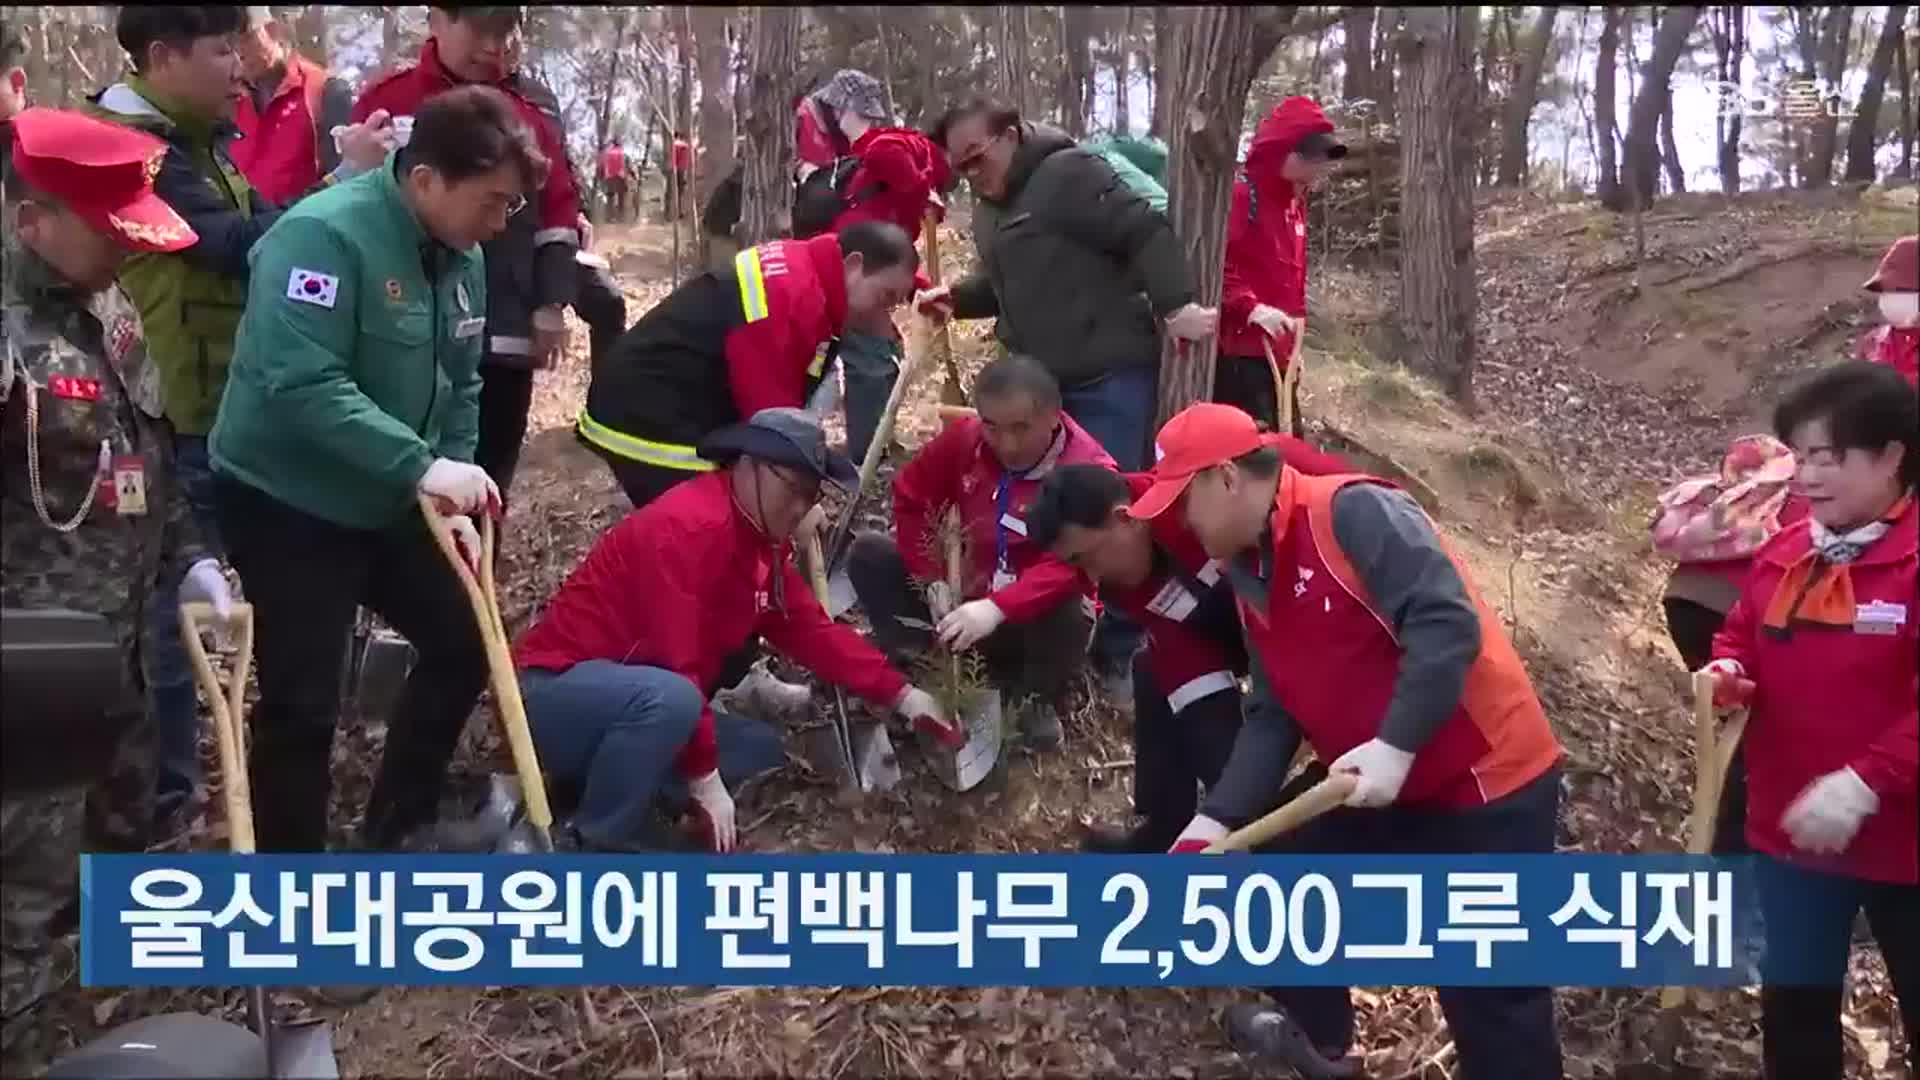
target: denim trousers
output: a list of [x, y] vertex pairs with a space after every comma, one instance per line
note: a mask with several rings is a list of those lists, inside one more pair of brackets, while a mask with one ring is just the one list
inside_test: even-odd
[[[202, 778], [197, 749], [201, 727], [197, 688], [180, 631], [179, 592], [187, 567], [168, 562], [160, 566], [147, 612], [148, 697], [157, 736], [156, 805], [163, 812], [192, 795]], [[212, 472], [205, 437], [177, 435], [173, 437], [174, 469], [177, 486], [213, 552], [219, 552], [217, 523], [215, 519]]]
[[[616, 849], [645, 843], [657, 802], [673, 813], [687, 805], [686, 781], [674, 770], [677, 756], [694, 732], [708, 697], [676, 671], [598, 660], [577, 663], [563, 672], [529, 668], [520, 675], [522, 694], [537, 754], [558, 790], [577, 801], [572, 814], [573, 827], [591, 845]], [[716, 710], [714, 717], [720, 776], [731, 791], [749, 779], [785, 764], [782, 733], [764, 722]]]
[[[1152, 464], [1148, 450], [1153, 434], [1152, 426], [1157, 403], [1157, 373], [1153, 366], [1110, 372], [1091, 381], [1062, 387], [1063, 410], [1100, 443], [1124, 472], [1140, 471]], [[1101, 614], [1091, 652], [1097, 668], [1108, 673], [1124, 673], [1126, 664], [1145, 641], [1144, 629], [1111, 609]]]

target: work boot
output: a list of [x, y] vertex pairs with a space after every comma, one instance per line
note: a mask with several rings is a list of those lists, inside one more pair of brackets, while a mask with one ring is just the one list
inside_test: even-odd
[[772, 675], [763, 662], [754, 665], [749, 672], [736, 686], [721, 691], [714, 696], [714, 706], [719, 710], [754, 718], [779, 726], [785, 717], [806, 711], [812, 700], [812, 689], [804, 684], [788, 683]]
[[1314, 1046], [1310, 1038], [1298, 1024], [1283, 1011], [1271, 1005], [1245, 1003], [1232, 1006], [1226, 1012], [1224, 1021], [1230, 1041], [1237, 1052], [1264, 1062], [1285, 1065], [1305, 1080], [1347, 1080], [1359, 1076], [1359, 1063], [1342, 1052], [1330, 1052]]
[[1052, 706], [1036, 704], [1022, 712], [1020, 723], [1023, 743], [1031, 749], [1039, 751], [1054, 751], [1059, 749], [1063, 741], [1063, 730], [1057, 709]]
[[1164, 853], [1173, 841], [1165, 839], [1165, 830], [1149, 822], [1130, 828], [1111, 826], [1091, 826], [1081, 845], [1081, 850], [1086, 853], [1105, 854], [1153, 854]]

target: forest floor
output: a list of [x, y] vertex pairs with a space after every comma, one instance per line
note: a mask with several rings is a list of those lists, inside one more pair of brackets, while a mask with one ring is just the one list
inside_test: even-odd
[[[1666, 636], [1659, 599], [1667, 567], [1648, 557], [1647, 528], [1659, 488], [1712, 465], [1731, 436], [1765, 428], [1769, 404], [1785, 378], [1842, 356], [1875, 315], [1859, 286], [1892, 236], [1911, 229], [1914, 190], [1882, 194], [1680, 196], [1647, 213], [1638, 266], [1632, 220], [1585, 204], [1509, 195], [1484, 201], [1478, 226], [1479, 358], [1475, 415], [1466, 415], [1390, 358], [1391, 271], [1317, 265], [1302, 391], [1310, 436], [1368, 466], [1413, 474], [1509, 626], [1568, 752], [1561, 847], [1591, 852], [1680, 851], [1693, 773], [1685, 674]], [[334, 1020], [343, 1076], [482, 1076], [900, 1075], [1249, 1076], [1261, 1071], [1232, 1052], [1218, 1023], [1223, 1008], [1249, 992], [1186, 989], [600, 989], [593, 993], [605, 1033], [588, 1034], [570, 993], [533, 990], [392, 990], [344, 1011], [283, 995]], [[1122, 821], [1130, 804], [1128, 723], [1087, 683], [1077, 693], [1062, 754], [1016, 757], [993, 782], [962, 796], [942, 789], [902, 738], [903, 783], [886, 795], [850, 796], [796, 756], [741, 805], [744, 847], [758, 851], [1058, 851], [1075, 849], [1086, 823]], [[588, 381], [583, 330], [563, 368], [543, 376], [506, 530], [503, 615], [516, 634], [626, 504], [605, 466], [570, 433]], [[1370, 987], [1354, 995], [1368, 1077], [1449, 1077], [1454, 1050], [1430, 989]], [[1608, 1078], [1642, 1054], [1658, 991], [1565, 990], [1557, 998], [1570, 1078]], [[238, 992], [83, 990], [72, 980], [46, 1015], [60, 1046], [86, 1040], [111, 1024], [178, 1007], [244, 1016]], [[1690, 1020], [1683, 1056], [1706, 1077], [1757, 1075], [1759, 1001], [1752, 990], [1719, 994]], [[1898, 1024], [1876, 952], [1857, 949], [1845, 1012], [1851, 1080], [1885, 1076]], [[662, 224], [602, 228], [595, 245], [613, 261], [635, 318], [668, 291], [671, 261]], [[366, 723], [346, 727], [336, 746], [335, 828], [343, 835], [363, 805], [382, 732]], [[934, 432], [938, 383], [926, 377], [910, 390], [897, 437], [910, 450]], [[457, 767], [507, 770], [489, 705], [483, 705]], [[991, 352], [987, 323], [954, 328], [963, 370], [976, 369]], [[968, 241], [961, 221], [944, 237], [948, 279], [964, 270]], [[196, 829], [195, 848], [220, 847], [226, 831], [215, 813]]]

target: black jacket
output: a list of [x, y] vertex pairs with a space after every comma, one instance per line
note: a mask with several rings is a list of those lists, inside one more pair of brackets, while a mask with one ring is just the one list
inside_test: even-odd
[[1079, 146], [1056, 128], [1024, 123], [1003, 202], [977, 200], [973, 228], [982, 269], [953, 286], [956, 318], [998, 317], [996, 335], [1009, 351], [1030, 354], [1069, 387], [1117, 371], [1158, 365], [1158, 319], [1193, 301], [1194, 291], [1182, 251], [1168, 219], [1127, 187], [1104, 160]]

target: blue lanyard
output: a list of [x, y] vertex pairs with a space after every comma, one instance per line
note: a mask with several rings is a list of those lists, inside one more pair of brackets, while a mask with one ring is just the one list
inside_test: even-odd
[[996, 490], [996, 511], [995, 526], [996, 558], [995, 571], [1004, 570], [1007, 565], [1008, 542], [1007, 535], [1008, 530], [1005, 523], [1010, 507], [1013, 484], [1013, 474], [1009, 471], [1003, 470]]

